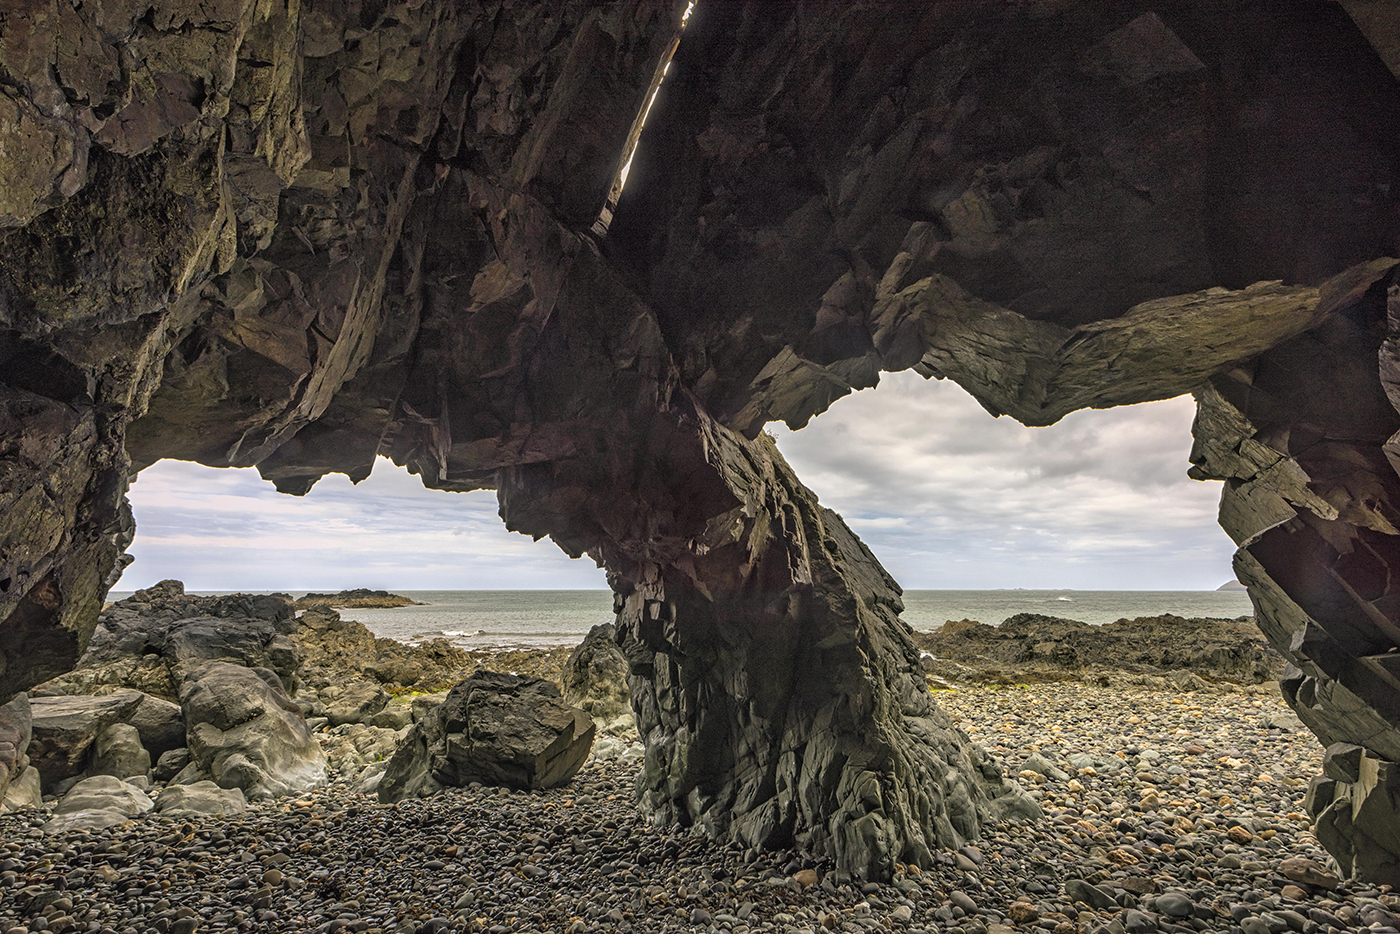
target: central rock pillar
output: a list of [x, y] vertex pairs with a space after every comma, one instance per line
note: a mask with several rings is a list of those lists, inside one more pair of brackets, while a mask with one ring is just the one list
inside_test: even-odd
[[590, 469], [582, 464], [537, 465], [505, 472], [500, 490], [503, 515], [511, 528], [530, 532], [542, 508], [573, 506], [567, 532], [553, 515], [556, 541], [585, 543], [607, 569], [616, 599], [618, 640], [630, 662], [632, 699], [645, 752], [638, 805], [661, 823], [700, 827], [709, 837], [761, 848], [788, 847], [831, 858], [855, 879], [888, 879], [898, 862], [928, 866], [936, 849], [957, 847], [978, 837], [985, 819], [1038, 816], [1040, 808], [933, 702], [908, 626], [900, 620], [900, 588], [843, 521], [800, 484], [767, 435], [753, 441], [722, 427], [689, 404], [658, 417], [646, 455], [630, 465], [638, 471], [608, 484], [589, 483]]

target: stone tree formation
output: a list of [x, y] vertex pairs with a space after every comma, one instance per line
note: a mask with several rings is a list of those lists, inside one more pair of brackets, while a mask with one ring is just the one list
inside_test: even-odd
[[681, 24], [685, 0], [396, 0], [18, 0], [0, 9], [0, 701], [73, 665], [135, 530], [124, 495], [130, 476], [162, 457], [257, 469], [281, 491], [301, 495], [329, 471], [361, 480], [384, 455], [440, 490], [496, 489], [506, 526], [593, 558], [609, 571], [646, 757], [638, 804], [658, 817], [751, 845], [801, 845], [866, 878], [977, 836], [980, 822], [1036, 810], [932, 702], [903, 622], [899, 588], [847, 526], [804, 488], [761, 430], [774, 419], [798, 428], [841, 396], [898, 369], [958, 381], [992, 413], [1046, 426], [1071, 411], [1196, 393], [1194, 477], [1225, 480], [1221, 513], [1265, 635], [1292, 661], [1284, 696], [1330, 751], [1309, 798], [1320, 838], [1350, 873], [1400, 883], [1400, 299], [1395, 283], [1400, 219], [1400, 8], [1381, 0], [979, 0], [899, 4], [701, 0], [659, 89], [620, 200], [599, 221]]

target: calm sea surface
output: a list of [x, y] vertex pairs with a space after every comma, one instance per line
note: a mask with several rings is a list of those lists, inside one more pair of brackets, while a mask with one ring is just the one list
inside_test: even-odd
[[[423, 605], [388, 609], [342, 609], [343, 616], [359, 620], [377, 635], [410, 643], [442, 636], [463, 647], [576, 644], [593, 625], [612, 621], [612, 593], [604, 590], [564, 591], [400, 591]], [[1125, 618], [1171, 614], [1187, 617], [1235, 617], [1252, 615], [1252, 607], [1246, 593], [1206, 591], [906, 590], [904, 619], [916, 629], [936, 629], [949, 620], [973, 619], [992, 625], [1021, 612], [1073, 619], [1098, 625]], [[108, 599], [120, 599], [130, 594], [113, 592]]]

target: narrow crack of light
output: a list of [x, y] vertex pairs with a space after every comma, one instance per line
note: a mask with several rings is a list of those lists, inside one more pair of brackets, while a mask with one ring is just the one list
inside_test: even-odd
[[660, 73], [656, 76], [646, 103], [629, 134], [625, 150], [625, 160], [611, 188], [607, 199], [591, 229], [594, 234], [600, 237], [606, 236], [615, 209], [626, 184], [644, 126], [658, 95], [661, 86], [669, 72], [669, 68], [683, 32], [690, 16], [696, 5], [696, 0], [690, 0], [682, 16], [674, 37], [660, 64]]
[[[625, 186], [632, 163], [635, 158], [636, 146], [634, 146], [632, 152], [620, 172], [616, 191], [619, 195]], [[639, 130], [644, 128], [647, 119], [659, 93], [661, 84], [659, 83], [652, 93], [642, 114]], [[663, 79], [669, 68], [669, 61], [663, 71]]]

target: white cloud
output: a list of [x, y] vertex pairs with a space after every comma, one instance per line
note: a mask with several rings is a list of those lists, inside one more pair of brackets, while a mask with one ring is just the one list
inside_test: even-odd
[[[800, 477], [846, 519], [905, 588], [1066, 587], [1080, 589], [1212, 589], [1231, 577], [1232, 544], [1214, 522], [1219, 486], [1186, 479], [1193, 407], [1189, 398], [1098, 412], [1076, 412], [1050, 428], [1028, 429], [1007, 418], [993, 419], [957, 386], [904, 374], [886, 376], [879, 388], [843, 399], [799, 433], [770, 426]], [[167, 460], [145, 470], [130, 491], [138, 525], [133, 563], [118, 586], [124, 591], [175, 576], [193, 590], [321, 590], [363, 586], [405, 590], [605, 587], [604, 575], [588, 559], [572, 561], [549, 542], [509, 533], [498, 518], [494, 493], [453, 494], [423, 489], [417, 478], [381, 459], [371, 477], [355, 488], [341, 475], [327, 476], [303, 499], [280, 495], [252, 470], [219, 470]]]

